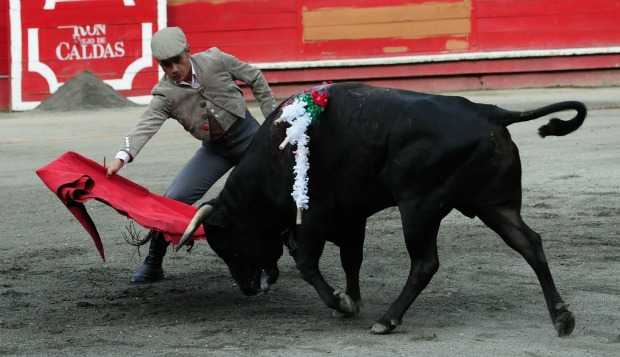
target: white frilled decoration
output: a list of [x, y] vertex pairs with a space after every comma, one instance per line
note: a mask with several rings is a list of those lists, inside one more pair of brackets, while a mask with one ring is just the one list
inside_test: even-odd
[[310, 139], [306, 132], [309, 125], [317, 118], [327, 105], [327, 92], [323, 90], [314, 90], [297, 95], [292, 102], [284, 106], [280, 118], [275, 121], [275, 124], [286, 122], [290, 125], [286, 130], [286, 137], [279, 146], [279, 150], [283, 150], [288, 144], [296, 145], [295, 156], [295, 163], [293, 169], [295, 176], [291, 195], [296, 203], [297, 208], [296, 223], [301, 225], [301, 217], [302, 209], [307, 209], [309, 201], [308, 194], [308, 182], [309, 158], [308, 160], [309, 151], [308, 146]]

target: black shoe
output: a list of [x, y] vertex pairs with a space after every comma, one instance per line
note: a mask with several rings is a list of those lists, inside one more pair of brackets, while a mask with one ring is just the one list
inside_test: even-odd
[[164, 274], [162, 266], [163, 258], [166, 252], [169, 242], [166, 241], [161, 233], [152, 231], [148, 234], [153, 234], [149, 248], [149, 253], [144, 262], [134, 273], [130, 282], [134, 284], [152, 283], [160, 281], [164, 278]]
[[159, 266], [155, 264], [150, 264], [145, 261], [134, 273], [131, 279], [131, 284], [141, 284], [158, 282], [164, 278], [164, 273], [160, 262]]

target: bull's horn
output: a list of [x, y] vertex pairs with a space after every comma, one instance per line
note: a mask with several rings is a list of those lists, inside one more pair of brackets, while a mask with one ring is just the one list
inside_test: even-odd
[[205, 204], [199, 208], [191, 220], [181, 238], [179, 243], [175, 249], [177, 252], [182, 246], [186, 244], [191, 240], [194, 233], [198, 228], [199, 226], [213, 209], [213, 206], [209, 205], [210, 204]]

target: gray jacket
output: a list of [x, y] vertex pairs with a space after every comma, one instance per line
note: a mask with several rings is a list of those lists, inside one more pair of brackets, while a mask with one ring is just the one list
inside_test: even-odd
[[267, 82], [259, 69], [215, 48], [210, 49], [191, 56], [192, 67], [198, 77], [200, 88], [179, 85], [165, 76], [152, 90], [153, 98], [137, 124], [124, 139], [121, 150], [127, 152], [133, 160], [148, 141], [161, 127], [167, 118], [176, 119], [194, 138], [205, 141], [211, 140], [214, 130], [205, 130], [203, 125], [207, 124], [212, 128], [216, 126], [225, 132], [238, 120], [244, 118], [247, 108], [242, 91], [235, 82], [235, 79], [250, 85], [253, 94], [259, 103], [262, 112], [265, 117], [275, 108], [275, 102]]

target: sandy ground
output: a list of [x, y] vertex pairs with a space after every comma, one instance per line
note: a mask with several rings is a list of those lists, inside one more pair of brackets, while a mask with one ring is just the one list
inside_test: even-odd
[[[34, 170], [70, 149], [100, 161], [113, 156], [125, 131], [133, 124], [143, 108], [47, 114], [35, 112], [0, 115], [0, 356], [355, 356], [620, 356], [620, 110], [600, 109], [619, 99], [620, 90], [551, 89], [543, 91], [508, 91], [465, 94], [476, 99], [516, 108], [565, 98], [584, 100], [594, 108], [582, 128], [568, 137], [541, 139], [535, 133], [542, 120], [511, 126], [514, 138], [520, 148], [524, 167], [524, 218], [543, 237], [546, 253], [559, 290], [577, 317], [577, 325], [572, 337], [557, 338], [547, 313], [539, 284], [526, 262], [479, 222], [454, 212], [445, 219], [439, 235], [440, 270], [406, 315], [402, 326], [389, 336], [373, 336], [367, 331], [400, 291], [409, 268], [398, 213], [391, 208], [372, 217], [368, 224], [364, 264], [361, 271], [364, 306], [361, 316], [351, 319], [336, 318], [321, 302], [312, 288], [300, 279], [291, 258], [286, 254], [281, 261], [281, 279], [269, 294], [245, 298], [232, 283], [225, 266], [203, 241], [191, 253], [169, 254], [166, 260], [167, 279], [159, 284], [135, 287], [128, 283], [130, 275], [145, 255], [121, 240], [120, 233], [126, 221], [107, 206], [96, 202], [87, 204], [103, 238], [109, 261], [102, 263], [85, 231], [35, 175]], [[155, 192], [161, 192], [197, 145], [177, 124], [169, 122], [135, 162], [121, 173]], [[344, 286], [336, 248], [328, 245], [321, 265], [324, 273], [334, 286]], [[213, 196], [221, 187], [221, 181], [208, 195]]]

